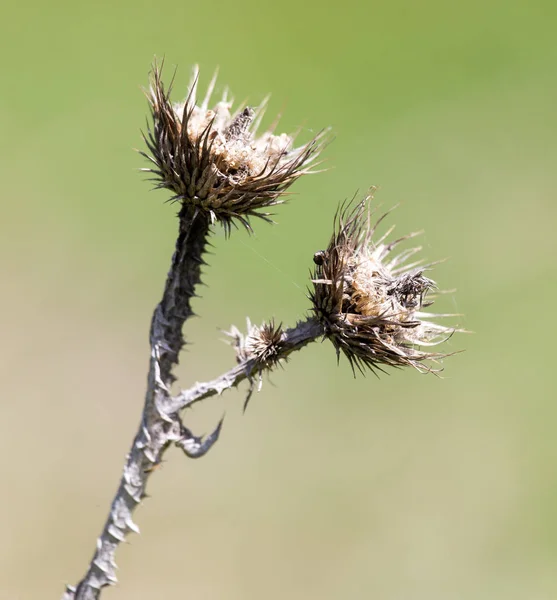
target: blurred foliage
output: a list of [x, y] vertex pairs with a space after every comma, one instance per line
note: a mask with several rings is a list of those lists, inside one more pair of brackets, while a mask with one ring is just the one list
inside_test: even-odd
[[182, 385], [219, 374], [234, 361], [219, 329], [272, 317], [290, 325], [309, 308], [305, 297], [312, 254], [327, 244], [336, 203], [376, 183], [383, 208], [402, 202], [390, 218], [400, 233], [425, 228], [424, 253], [429, 259], [451, 257], [431, 274], [443, 288], [458, 288], [453, 300], [446, 296], [438, 309], [466, 314], [460, 323], [476, 333], [452, 337], [447, 350], [467, 349], [446, 361], [444, 379], [407, 372], [356, 379], [327, 343], [306, 349], [273, 375], [242, 417], [240, 393], [231, 393], [192, 414], [189, 421], [203, 431], [226, 407], [227, 419], [220, 444], [203, 461], [189, 462], [174, 452], [152, 482], [150, 499], [136, 515], [143, 532], [119, 552], [121, 586], [105, 593], [112, 598], [273, 598], [548, 599], [557, 597], [555, 390], [549, 361], [555, 332], [551, 310], [555, 297], [557, 150], [555, 4], [548, 1], [439, 2], [235, 2], [32, 2], [2, 7], [3, 87], [0, 99], [2, 214], [0, 221], [3, 335], [0, 365], [4, 398], [0, 410], [3, 480], [0, 547], [0, 598], [55, 597], [84, 573], [140, 415], [148, 356], [147, 337], [151, 311], [158, 299], [174, 243], [175, 209], [134, 170], [144, 163], [130, 148], [140, 146], [147, 108], [141, 92], [154, 56], [165, 57], [168, 81], [177, 65], [175, 100], [182, 99], [192, 63], [201, 63], [203, 84], [220, 65], [219, 86], [229, 84], [237, 99], [256, 103], [272, 91], [271, 114], [284, 110], [280, 128], [291, 132], [301, 124], [300, 140], [331, 124], [336, 138], [325, 153], [327, 172], [297, 182], [289, 204], [278, 209], [275, 228], [258, 222], [254, 238], [237, 231], [228, 242], [217, 230], [196, 319], [185, 328], [190, 341], [180, 368]]

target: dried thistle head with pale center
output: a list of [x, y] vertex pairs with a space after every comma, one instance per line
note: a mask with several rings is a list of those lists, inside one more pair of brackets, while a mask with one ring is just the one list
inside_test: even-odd
[[229, 332], [225, 332], [232, 340], [232, 344], [235, 350], [237, 363], [253, 362], [253, 373], [257, 381], [253, 380], [251, 373], [248, 377], [250, 385], [244, 404], [244, 411], [246, 410], [254, 390], [260, 391], [262, 384], [262, 374], [264, 370], [271, 370], [280, 364], [280, 360], [288, 357], [282, 352], [284, 333], [281, 324], [275, 325], [274, 319], [259, 326], [253, 325], [248, 317], [247, 322], [247, 335], [242, 334], [238, 328], [233, 326]]
[[166, 91], [161, 79], [161, 69], [156, 64], [153, 69], [150, 88], [147, 94], [151, 109], [153, 124], [144, 137], [149, 153], [141, 152], [154, 166], [143, 170], [154, 174], [159, 188], [167, 188], [173, 193], [172, 199], [191, 204], [208, 214], [212, 222], [221, 220], [228, 234], [232, 224], [238, 221], [250, 231], [249, 217], [256, 216], [271, 220], [265, 209], [283, 201], [280, 197], [299, 176], [311, 172], [310, 167], [323, 147], [324, 135], [320, 134], [304, 146], [294, 147], [294, 138], [286, 134], [274, 135], [272, 128], [257, 137], [257, 131], [266, 108], [267, 99], [257, 108], [241, 106], [232, 112], [233, 100], [228, 100], [226, 90], [220, 101], [210, 107], [211, 96], [216, 82], [216, 75], [212, 80], [202, 101], [197, 100], [198, 69], [194, 70], [185, 102], [174, 104], [170, 101], [171, 84]]
[[252, 360], [256, 362], [256, 369], [267, 368], [271, 368], [278, 364], [281, 357], [281, 345], [284, 333], [281, 324], [276, 325], [274, 319], [259, 326], [253, 325], [248, 317], [247, 322], [247, 335], [242, 334], [239, 329], [233, 326], [230, 332], [225, 332], [233, 341], [232, 343], [236, 352], [236, 357], [238, 362], [242, 362]]
[[324, 327], [326, 336], [332, 341], [338, 353], [344, 352], [353, 367], [379, 369], [384, 365], [399, 367], [411, 366], [421, 371], [439, 371], [429, 365], [448, 355], [423, 350], [446, 340], [456, 330], [428, 320], [432, 318], [448, 316], [427, 313], [422, 310], [431, 305], [426, 299], [435, 288], [435, 282], [423, 275], [428, 266], [419, 261], [408, 264], [408, 260], [421, 249], [414, 248], [392, 255], [399, 243], [416, 235], [412, 234], [390, 242], [385, 241], [393, 227], [379, 240], [372, 240], [377, 228], [385, 215], [372, 225], [368, 204], [373, 197], [369, 196], [355, 206], [351, 203], [341, 206], [335, 218], [335, 230], [327, 249], [314, 255], [313, 289], [310, 294], [314, 312]]

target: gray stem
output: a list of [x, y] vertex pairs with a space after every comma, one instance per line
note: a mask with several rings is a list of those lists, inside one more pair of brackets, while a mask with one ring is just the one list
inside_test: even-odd
[[140, 425], [127, 459], [119, 486], [112, 503], [109, 515], [97, 543], [97, 547], [85, 575], [76, 587], [67, 586], [63, 600], [92, 600], [100, 598], [102, 588], [116, 583], [115, 564], [115, 551], [130, 531], [138, 532], [138, 528], [132, 520], [133, 512], [144, 496], [149, 477], [171, 443], [177, 443], [192, 457], [203, 455], [217, 439], [220, 428], [209, 437], [209, 444], [203, 442], [184, 427], [177, 413], [171, 414], [163, 410], [170, 398], [170, 389], [174, 379], [172, 372], [184, 343], [182, 328], [186, 319], [192, 315], [190, 301], [200, 280], [200, 273], [209, 227], [208, 217], [184, 202], [179, 215], [180, 228], [175, 251], [162, 298], [153, 315], [150, 334], [151, 354], [146, 395]]
[[180, 212], [180, 231], [162, 299], [154, 313], [150, 332], [151, 354], [147, 391], [140, 425], [127, 459], [119, 486], [112, 503], [109, 515], [97, 543], [97, 547], [86, 573], [76, 587], [68, 586], [62, 600], [95, 600], [99, 598], [103, 587], [114, 584], [116, 580], [115, 551], [130, 531], [139, 532], [131, 516], [145, 495], [146, 486], [150, 475], [161, 461], [165, 451], [172, 442], [182, 449], [189, 457], [196, 458], [204, 455], [218, 439], [222, 422], [204, 440], [193, 435], [183, 424], [179, 414], [181, 410], [238, 384], [246, 379], [252, 380], [252, 376], [272, 368], [276, 363], [323, 335], [323, 328], [315, 318], [310, 318], [283, 332], [275, 359], [272, 363], [263, 363], [255, 358], [246, 358], [231, 370], [210, 382], [198, 384], [172, 398], [170, 391], [174, 378], [172, 372], [184, 343], [182, 328], [185, 321], [192, 313], [190, 303], [196, 284], [200, 282], [200, 271], [209, 225], [204, 215], [186, 206]]

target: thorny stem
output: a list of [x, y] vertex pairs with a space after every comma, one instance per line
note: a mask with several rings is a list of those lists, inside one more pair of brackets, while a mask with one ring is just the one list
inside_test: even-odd
[[271, 368], [280, 360], [286, 359], [290, 354], [322, 336], [324, 332], [321, 324], [313, 316], [282, 333], [277, 355], [272, 363], [262, 363], [254, 358], [243, 359], [232, 369], [212, 381], [199, 383], [173, 397], [169, 391], [174, 380], [173, 369], [178, 362], [179, 353], [185, 342], [182, 333], [183, 324], [192, 313], [190, 301], [200, 280], [200, 270], [209, 227], [206, 217], [194, 208], [185, 205], [179, 214], [180, 231], [162, 299], [154, 312], [150, 331], [151, 356], [146, 396], [140, 425], [127, 459], [119, 486], [112, 503], [109, 515], [97, 543], [97, 547], [85, 575], [76, 587], [68, 586], [62, 600], [95, 600], [99, 598], [103, 587], [114, 584], [116, 580], [115, 551], [130, 531], [140, 531], [132, 518], [132, 514], [144, 496], [149, 477], [171, 443], [181, 448], [191, 459], [203, 456], [218, 439], [222, 422], [204, 440], [193, 435], [183, 424], [179, 415], [181, 410], [239, 384], [248, 378], [253, 385], [253, 376]]
[[209, 230], [208, 216], [191, 205], [184, 204], [179, 214], [179, 234], [170, 270], [168, 274], [162, 300], [153, 313], [150, 335], [151, 347], [158, 347], [160, 351], [160, 373], [162, 381], [169, 386], [175, 379], [171, 371], [178, 362], [179, 353], [184, 344], [182, 329], [184, 322], [193, 314], [190, 301], [195, 294], [195, 287], [200, 281], [200, 271], [204, 261], [202, 257], [205, 247]]
[[180, 227], [175, 251], [167, 278], [163, 296], [153, 315], [150, 334], [151, 355], [146, 396], [140, 425], [127, 459], [119, 486], [112, 503], [109, 515], [97, 543], [97, 547], [85, 575], [76, 587], [67, 586], [63, 600], [91, 600], [99, 598], [102, 588], [116, 582], [114, 557], [118, 546], [129, 532], [139, 530], [132, 519], [133, 512], [144, 496], [148, 479], [155, 466], [161, 462], [164, 452], [172, 442], [177, 443], [190, 457], [198, 457], [207, 452], [218, 437], [220, 426], [204, 441], [191, 434], [183, 425], [177, 412], [170, 414], [162, 408], [170, 400], [170, 388], [174, 380], [172, 370], [178, 362], [178, 355], [184, 343], [182, 328], [186, 319], [192, 315], [190, 301], [200, 280], [200, 273], [209, 227], [208, 217], [190, 205], [184, 203], [179, 215]]

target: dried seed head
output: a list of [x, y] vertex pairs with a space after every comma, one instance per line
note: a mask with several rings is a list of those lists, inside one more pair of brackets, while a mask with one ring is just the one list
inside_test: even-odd
[[246, 349], [249, 355], [255, 358], [258, 364], [262, 366], [272, 367], [278, 363], [279, 359], [283, 332], [281, 324], [276, 325], [273, 319], [268, 323], [263, 323], [261, 327], [253, 326], [246, 341]]
[[231, 331], [226, 334], [233, 339], [233, 345], [235, 349], [238, 362], [243, 362], [249, 360], [255, 360], [256, 364], [256, 368], [271, 368], [277, 364], [280, 358], [281, 344], [283, 336], [283, 330], [281, 324], [276, 325], [273, 319], [267, 323], [263, 323], [260, 327], [253, 325], [249, 319], [247, 319], [247, 335], [242, 334], [236, 327], [232, 327]]
[[209, 104], [215, 81], [214, 77], [203, 100], [198, 105], [197, 96], [198, 72], [195, 68], [186, 101], [173, 105], [170, 100], [171, 85], [166, 91], [160, 77], [162, 68], [154, 64], [148, 96], [153, 122], [144, 138], [150, 154], [141, 153], [155, 165], [145, 170], [154, 174], [158, 187], [169, 189], [173, 195], [172, 199], [192, 204], [208, 214], [212, 222], [220, 220], [228, 233], [232, 224], [239, 220], [250, 232], [249, 216], [257, 216], [270, 220], [264, 209], [282, 202], [279, 198], [298, 177], [310, 172], [309, 165], [315, 160], [323, 146], [324, 138], [322, 133], [304, 146], [293, 147], [293, 138], [285, 134], [276, 135], [270, 130], [256, 138], [256, 131], [265, 110], [266, 101], [256, 109], [242, 106], [232, 113], [232, 101], [227, 100], [227, 93], [210, 109]]
[[284, 334], [281, 324], [275, 325], [274, 319], [259, 327], [252, 324], [248, 317], [247, 322], [247, 335], [242, 334], [239, 329], [233, 326], [230, 332], [226, 332], [228, 336], [232, 338], [232, 344], [235, 350], [238, 363], [243, 363], [247, 361], [253, 361], [248, 378], [250, 385], [244, 403], [244, 411], [246, 410], [254, 390], [260, 391], [262, 384], [262, 375], [265, 370], [271, 370], [280, 363], [281, 352], [284, 348], [283, 340]]
[[423, 361], [435, 361], [447, 355], [423, 351], [421, 347], [435, 345], [447, 339], [455, 330], [423, 319], [450, 315], [433, 315], [421, 311], [430, 304], [425, 299], [429, 291], [435, 288], [435, 283], [423, 274], [428, 265], [419, 266], [423, 261], [405, 264], [421, 248], [412, 248], [392, 257], [391, 252], [402, 241], [417, 234], [412, 234], [389, 243], [383, 241], [392, 231], [392, 227], [378, 242], [371, 239], [385, 215], [372, 225], [368, 202], [372, 199], [371, 195], [354, 206], [351, 202], [341, 206], [335, 218], [335, 230], [327, 249], [314, 255], [313, 289], [310, 294], [315, 314], [323, 325], [327, 336], [333, 343], [338, 353], [344, 352], [353, 367], [379, 369], [384, 365], [399, 367], [412, 366], [422, 371], [437, 371]]

